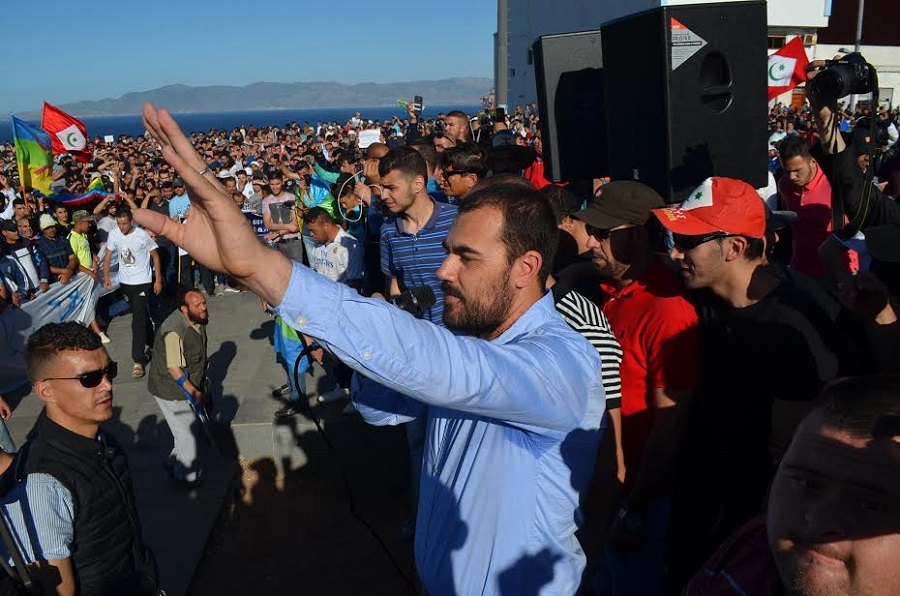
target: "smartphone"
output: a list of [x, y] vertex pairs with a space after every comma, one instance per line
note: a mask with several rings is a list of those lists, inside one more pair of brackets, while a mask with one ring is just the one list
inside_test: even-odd
[[421, 115], [424, 109], [424, 105], [422, 96], [414, 96], [413, 105], [413, 112], [417, 115]]

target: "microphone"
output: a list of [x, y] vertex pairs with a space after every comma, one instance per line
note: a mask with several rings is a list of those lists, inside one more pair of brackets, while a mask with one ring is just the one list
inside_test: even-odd
[[421, 316], [425, 311], [435, 304], [436, 298], [433, 287], [426, 285], [411, 288], [388, 300], [388, 302], [401, 309], [417, 317]]

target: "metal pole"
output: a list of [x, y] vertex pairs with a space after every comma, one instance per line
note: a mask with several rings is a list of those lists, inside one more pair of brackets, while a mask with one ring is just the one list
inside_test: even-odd
[[503, 105], [507, 105], [508, 85], [508, 44], [509, 40], [508, 29], [508, 0], [498, 0], [497, 7], [497, 29], [495, 55], [495, 106]]
[[[857, 23], [854, 52], [860, 52], [863, 22], [865, 0], [858, 0], [858, 8]], [[850, 104], [849, 108], [851, 111], [855, 111], [858, 97], [857, 95], [852, 95], [850, 99]]]

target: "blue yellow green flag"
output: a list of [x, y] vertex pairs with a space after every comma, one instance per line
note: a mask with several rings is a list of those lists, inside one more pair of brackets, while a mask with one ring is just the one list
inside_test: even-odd
[[11, 115], [12, 129], [20, 179], [22, 187], [26, 189], [32, 189], [46, 196], [52, 196], [51, 184], [53, 180], [52, 141], [46, 132]]

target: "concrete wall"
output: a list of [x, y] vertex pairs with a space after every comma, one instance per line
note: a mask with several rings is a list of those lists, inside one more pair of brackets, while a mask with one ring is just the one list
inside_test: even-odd
[[[536, 101], [536, 91], [531, 46], [537, 38], [543, 35], [598, 29], [605, 22], [661, 6], [666, 6], [716, 3], [711, 0], [509, 0], [508, 25], [509, 29], [508, 58], [508, 92], [507, 104], [511, 107]], [[808, 29], [827, 26], [828, 22], [825, 12], [826, 0], [769, 0], [767, 4], [769, 27]], [[741, 0], [724, 0], [729, 2]]]

